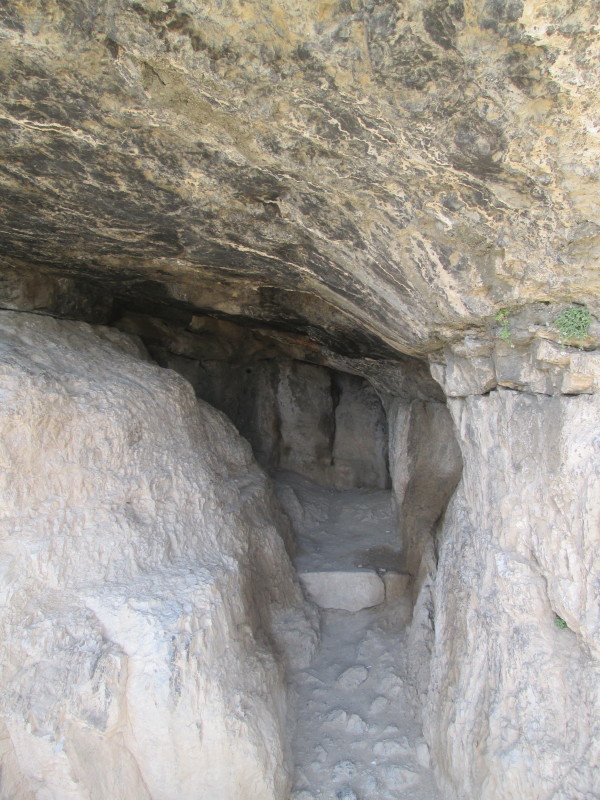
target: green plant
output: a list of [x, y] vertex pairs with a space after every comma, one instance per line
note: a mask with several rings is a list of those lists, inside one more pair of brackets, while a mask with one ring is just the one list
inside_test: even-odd
[[556, 626], [561, 629], [565, 629], [568, 627], [566, 622], [564, 619], [557, 615], [555, 615], [555, 619], [554, 621]]
[[511, 333], [509, 321], [509, 314], [510, 312], [506, 309], [501, 309], [495, 314], [495, 319], [500, 325], [499, 331], [499, 335], [503, 340], [507, 341], [511, 338]]
[[562, 341], [582, 339], [587, 336], [591, 322], [591, 314], [586, 308], [579, 306], [573, 306], [562, 311], [554, 321], [554, 325], [558, 330], [561, 336]]

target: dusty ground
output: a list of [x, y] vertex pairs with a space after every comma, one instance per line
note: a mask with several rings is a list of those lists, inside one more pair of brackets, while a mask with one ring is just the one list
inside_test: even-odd
[[400, 544], [390, 491], [374, 489], [356, 489], [341, 491], [319, 485], [292, 472], [279, 472], [277, 476], [277, 492], [285, 510], [292, 520], [297, 537], [297, 553], [294, 562], [298, 571], [329, 570], [351, 571], [362, 568], [382, 571], [400, 569]]
[[[380, 800], [439, 800], [429, 765], [429, 753], [417, 718], [405, 672], [407, 626], [410, 610], [408, 599], [400, 599], [387, 605], [354, 613], [330, 610], [322, 611], [322, 645], [309, 668], [296, 673], [294, 679], [297, 701], [297, 724], [294, 736], [295, 773], [292, 800], [367, 800], [373, 798]], [[323, 569], [361, 564], [367, 551], [392, 553], [392, 524], [390, 498], [387, 492], [364, 490], [337, 492], [299, 483], [287, 476], [286, 485], [292, 484], [297, 503], [292, 514], [296, 527], [301, 529], [299, 566], [320, 564]], [[293, 502], [288, 495], [285, 505], [289, 508]]]

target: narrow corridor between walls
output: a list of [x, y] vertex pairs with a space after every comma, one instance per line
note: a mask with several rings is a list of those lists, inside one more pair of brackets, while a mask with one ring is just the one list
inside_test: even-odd
[[423, 738], [406, 663], [408, 627], [412, 606], [408, 593], [408, 576], [399, 571], [400, 556], [390, 491], [365, 489], [339, 491], [325, 488], [288, 472], [277, 477], [278, 495], [296, 530], [298, 546], [295, 563], [307, 594], [321, 607], [321, 645], [309, 667], [292, 675], [292, 697], [295, 704], [295, 725], [291, 735], [295, 767], [292, 800], [409, 800], [439, 800], [431, 770], [428, 747]]

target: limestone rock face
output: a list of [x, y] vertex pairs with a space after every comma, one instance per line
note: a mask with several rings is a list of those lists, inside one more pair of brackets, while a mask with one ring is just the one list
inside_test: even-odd
[[[597, 3], [489, 0], [356, 0], [340, 2], [153, 0], [10, 0], [0, 10], [1, 135], [4, 158], [0, 170], [3, 269], [57, 271], [76, 286], [95, 284], [96, 301], [86, 300], [89, 313], [110, 314], [111, 303], [172, 303], [225, 315], [274, 322], [350, 353], [427, 352], [466, 330], [482, 331], [497, 309], [541, 300], [578, 301], [598, 312], [599, 200]], [[33, 308], [62, 303], [59, 292], [26, 291]]]
[[[422, 697], [430, 752], [447, 796], [466, 800], [587, 800], [599, 796], [598, 405], [600, 396], [599, 15], [595, 0], [10, 0], [0, 7], [0, 307], [122, 326], [164, 350], [164, 362], [201, 381], [202, 364], [214, 362], [209, 395], [225, 396], [235, 370], [249, 357], [266, 361], [242, 386], [263, 400], [237, 408], [261, 460], [325, 475], [332, 457], [344, 466], [350, 483], [365, 470], [352, 460], [361, 432], [356, 415], [377, 416], [372, 393], [355, 402], [354, 377], [369, 380], [388, 410], [391, 478], [400, 513], [405, 558], [418, 596], [410, 634], [414, 681]], [[225, 418], [196, 401], [187, 382], [149, 363], [135, 340], [105, 329], [20, 314], [2, 316], [0, 403], [2, 598], [2, 781], [7, 797], [284, 799], [288, 786], [282, 727], [284, 723], [283, 662], [295, 644], [306, 657], [313, 639], [263, 475]], [[572, 304], [589, 308], [592, 324], [577, 340], [566, 340], [555, 327], [558, 313]], [[326, 369], [347, 371], [335, 410]], [[369, 456], [376, 482], [388, 476], [376, 460], [382, 428]], [[304, 403], [307, 374], [321, 386]], [[280, 375], [271, 362], [283, 353], [286, 365]], [[333, 429], [346, 429], [337, 449]], [[297, 405], [302, 415], [278, 414]]]
[[307, 662], [316, 639], [284, 546], [285, 527], [274, 506], [266, 479], [251, 457], [250, 449], [222, 414], [197, 401], [191, 387], [181, 377], [144, 360], [136, 341], [114, 330], [5, 311], [0, 316], [1, 403], [0, 408], [1, 497], [0, 546], [3, 579], [0, 624], [2, 798], [52, 798], [171, 799], [208, 797], [226, 800], [287, 800], [289, 789], [284, 671], [287, 658]]
[[388, 407], [390, 434], [390, 468], [398, 516], [398, 526], [404, 552], [404, 566], [413, 576], [417, 576], [426, 552], [432, 544], [439, 524], [461, 476], [462, 462], [452, 420], [446, 405], [436, 402], [425, 402], [418, 400], [408, 402], [397, 399]]
[[593, 319], [586, 334], [582, 339], [565, 339], [556, 327], [557, 311], [534, 305], [517, 313], [507, 314], [504, 328], [491, 332], [487, 339], [467, 336], [430, 357], [432, 374], [448, 397], [461, 397], [486, 393], [499, 386], [524, 392], [549, 395], [571, 395], [600, 393], [600, 325]]
[[167, 355], [165, 363], [189, 378], [199, 396], [227, 414], [251, 445], [259, 464], [270, 471], [290, 470], [339, 489], [359, 487], [387, 488], [389, 483], [387, 460], [387, 428], [385, 412], [374, 388], [361, 377], [333, 371], [324, 367], [289, 359], [259, 359], [242, 362], [237, 358], [232, 362], [218, 360], [198, 361]]
[[[449, 401], [465, 465], [462, 479], [448, 509], [438, 543], [438, 567], [423, 584], [413, 624], [414, 641], [431, 649], [431, 676], [425, 698], [425, 722], [434, 762], [450, 797], [485, 800], [582, 800], [600, 795], [600, 683], [599, 679], [600, 605], [597, 598], [600, 578], [600, 453], [598, 435], [600, 400], [597, 395], [575, 397], [534, 395], [501, 388], [485, 396], [473, 396]], [[421, 657], [424, 650], [416, 648], [412, 655]]]

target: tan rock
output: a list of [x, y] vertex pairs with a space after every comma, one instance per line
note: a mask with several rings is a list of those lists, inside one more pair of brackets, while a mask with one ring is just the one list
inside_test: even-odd
[[[285, 734], [285, 659], [308, 661], [316, 639], [278, 529], [284, 530], [265, 477], [252, 460], [249, 448], [222, 414], [197, 401], [190, 386], [179, 376], [138, 358], [138, 343], [115, 331], [23, 313], [0, 312], [0, 368], [2, 372], [0, 554], [4, 571], [1, 613], [1, 737], [2, 795], [17, 800], [43, 795], [54, 798], [177, 798], [202, 796], [235, 800], [286, 800], [290, 789]], [[276, 642], [277, 655], [265, 645], [268, 639]]]
[[565, 367], [569, 365], [573, 352], [572, 350], [545, 339], [537, 339], [533, 346], [533, 354], [535, 359], [543, 364], [547, 364]]

